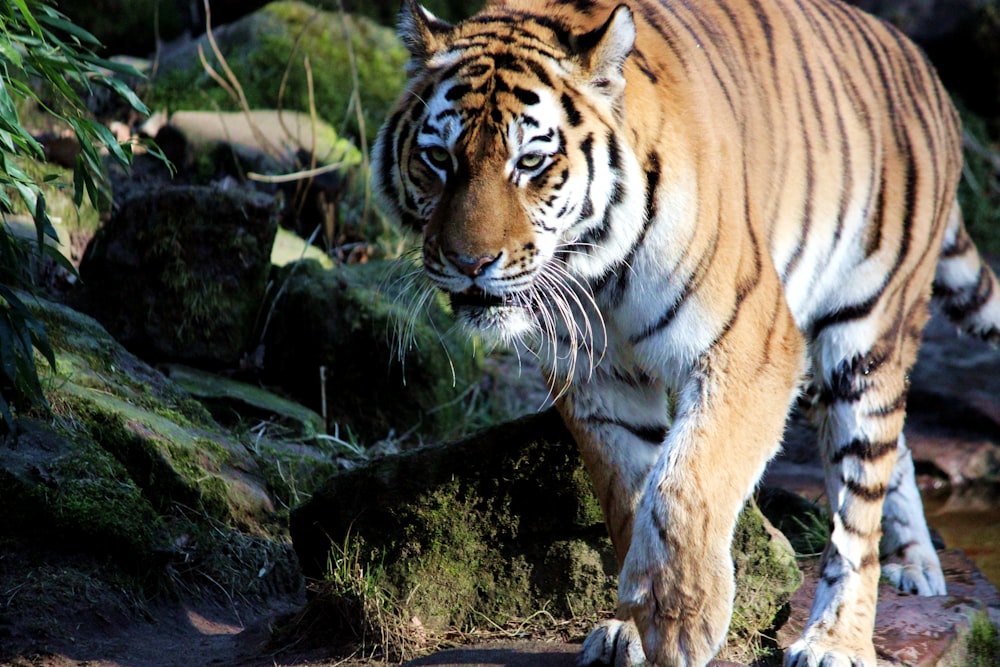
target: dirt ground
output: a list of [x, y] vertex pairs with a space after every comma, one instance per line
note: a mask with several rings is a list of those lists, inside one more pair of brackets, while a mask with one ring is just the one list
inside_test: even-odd
[[[38, 564], [18, 586], [11, 587], [9, 558], [37, 558], [37, 554], [6, 554], [0, 560], [0, 667], [374, 667], [385, 662], [335, 654], [320, 634], [310, 633], [307, 640], [276, 641], [305, 602], [301, 595], [283, 596], [255, 606], [242, 601], [186, 603], [177, 600], [140, 603], [126, 598], [121, 588], [79, 575], [80, 563]], [[959, 550], [941, 552], [950, 595], [928, 598], [902, 594], [884, 584], [881, 588], [875, 639], [881, 665], [933, 665], [950, 652], [972, 609], [988, 609], [995, 623], [1000, 621], [1000, 594]], [[495, 633], [453, 639], [454, 647], [431, 652], [406, 663], [404, 667], [572, 667], [588, 622], [548, 631]], [[793, 599], [790, 619], [777, 635], [780, 646], [792, 642], [804, 623], [815, 578], [806, 566], [807, 581]], [[712, 667], [741, 667], [735, 663], [716, 661]]]

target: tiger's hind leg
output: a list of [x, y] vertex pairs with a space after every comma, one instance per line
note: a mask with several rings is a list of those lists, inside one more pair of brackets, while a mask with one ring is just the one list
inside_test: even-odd
[[[832, 535], [820, 561], [820, 578], [807, 625], [800, 639], [786, 650], [785, 667], [876, 667], [876, 657], [872, 641], [880, 568], [880, 544], [883, 509], [887, 510], [887, 546], [895, 548], [913, 537], [906, 530], [917, 528], [910, 504], [917, 495], [910, 461], [902, 435], [907, 385], [906, 375], [915, 357], [922, 326], [927, 316], [923, 299], [890, 323], [885, 331], [871, 335], [882, 323], [866, 319], [829, 322], [813, 342], [814, 377], [821, 387], [812, 417], [817, 423], [832, 521]], [[907, 556], [918, 559], [930, 556], [915, 546]], [[918, 538], [915, 543], [930, 549], [929, 537], [925, 546]]]
[[[944, 576], [937, 553], [932, 543], [916, 481], [911, 452], [906, 445], [905, 436], [901, 434], [898, 441], [896, 463], [887, 491], [882, 514], [882, 535], [880, 551], [883, 560], [882, 573], [893, 585], [905, 592], [926, 596], [946, 594]], [[894, 562], [884, 562], [891, 558]]]

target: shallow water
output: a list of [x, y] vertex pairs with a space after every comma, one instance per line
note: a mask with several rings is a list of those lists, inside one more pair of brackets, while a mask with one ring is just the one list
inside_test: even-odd
[[982, 501], [969, 501], [952, 499], [934, 499], [925, 499], [925, 511], [928, 522], [942, 537], [947, 547], [961, 549], [996, 587], [1000, 587], [1000, 506]]

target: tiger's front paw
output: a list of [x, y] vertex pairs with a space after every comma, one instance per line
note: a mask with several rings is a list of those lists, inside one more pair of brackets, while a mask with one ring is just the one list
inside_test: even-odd
[[658, 534], [654, 533], [653, 537], [636, 532], [619, 579], [619, 616], [633, 618], [648, 662], [654, 665], [696, 667], [706, 666], [720, 649], [724, 641], [731, 614], [734, 586], [727, 544], [720, 548], [721, 554], [705, 549], [692, 553], [682, 550], [668, 550]]
[[903, 592], [926, 596], [943, 595], [947, 594], [944, 576], [936, 551], [929, 545], [914, 544], [905, 551], [903, 563], [882, 563], [881, 574], [888, 579], [890, 583]]
[[603, 666], [614, 667], [637, 667], [645, 665], [645, 657], [638, 632], [633, 622], [610, 619], [601, 622], [593, 629], [584, 642], [577, 663], [581, 667]]
[[821, 641], [800, 639], [786, 649], [783, 663], [783, 667], [876, 667], [876, 660], [873, 647], [867, 655], [853, 655], [836, 647], [828, 645]]

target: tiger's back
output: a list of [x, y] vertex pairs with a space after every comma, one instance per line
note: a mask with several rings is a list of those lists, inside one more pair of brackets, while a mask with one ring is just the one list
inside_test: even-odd
[[961, 170], [961, 134], [956, 112], [923, 55], [894, 29], [837, 0], [591, 1], [499, 0], [457, 26], [446, 25], [407, 0], [401, 12], [401, 34], [412, 54], [409, 88], [381, 131], [373, 155], [374, 181], [386, 209], [423, 232], [424, 271], [431, 286], [449, 293], [456, 316], [474, 332], [534, 347], [548, 375], [561, 414], [580, 446], [621, 565], [619, 618], [595, 628], [580, 654], [584, 664], [705, 665], [721, 646], [731, 611], [733, 588], [729, 543], [737, 514], [779, 445], [785, 418], [805, 376], [826, 467], [833, 531], [808, 625], [786, 656], [786, 665], [876, 664], [871, 641], [879, 571], [901, 588], [924, 594], [944, 593], [944, 580], [924, 520], [903, 430], [907, 370], [914, 361], [933, 286], [956, 323], [985, 338], [1000, 338], [1000, 289], [965, 233], [954, 195]]
[[[689, 155], [700, 155], [699, 178], [714, 170], [728, 192], [737, 183], [745, 187], [746, 211], [734, 211], [734, 222], [757, 229], [785, 287], [787, 301], [800, 328], [809, 333], [818, 320], [833, 316], [851, 297], [844, 294], [844, 276], [857, 269], [875, 280], [893, 271], [899, 254], [906, 260], [936, 253], [961, 171], [961, 129], [955, 108], [921, 51], [894, 28], [837, 0], [791, 3], [780, 0], [717, 0], [706, 3], [638, 3], [635, 57], [626, 64], [625, 123], [647, 178], [668, 184], [673, 175], [655, 171], [690, 168]], [[617, 3], [584, 2], [593, 18], [580, 26], [586, 30], [596, 29]], [[555, 16], [566, 8], [561, 2], [540, 11], [534, 2], [535, 12]]]

